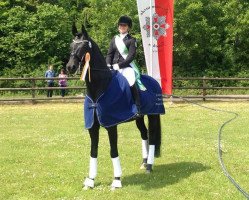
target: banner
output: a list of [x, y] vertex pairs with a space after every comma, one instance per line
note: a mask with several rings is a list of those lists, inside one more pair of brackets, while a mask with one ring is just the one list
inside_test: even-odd
[[157, 80], [161, 86], [163, 94], [172, 95], [172, 61], [173, 53], [173, 0], [137, 0], [138, 11], [142, 38], [147, 70], [148, 74], [149, 75]]

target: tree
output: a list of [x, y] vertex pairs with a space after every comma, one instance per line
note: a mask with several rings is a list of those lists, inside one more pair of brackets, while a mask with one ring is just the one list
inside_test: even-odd
[[[18, 76], [22, 75], [25, 76], [36, 72], [41, 75], [45, 69], [48, 62], [58, 63], [61, 66], [63, 60], [68, 53], [69, 43], [71, 39], [70, 33], [70, 24], [68, 15], [63, 8], [56, 6], [57, 5], [52, 6], [44, 2], [42, 5], [38, 5], [36, 12], [29, 12], [23, 7], [17, 6], [12, 8], [8, 11], [5, 11], [4, 16], [0, 21], [4, 21], [0, 28], [2, 36], [0, 39], [0, 50], [1, 74], [7, 76]], [[41, 71], [40, 66], [44, 66]]]
[[132, 35], [137, 38], [138, 43], [137, 58], [138, 61], [141, 66], [145, 67], [145, 62], [143, 52], [140, 30], [138, 15], [137, 13], [136, 0], [128, 0], [124, 1], [116, 0], [105, 0], [101, 1], [95, 0], [90, 0], [89, 7], [86, 7], [81, 14], [78, 20], [78, 26], [80, 26], [83, 21], [88, 28], [90, 36], [97, 42], [105, 57], [112, 37], [118, 33], [117, 24], [118, 19], [122, 15], [127, 15], [131, 17], [133, 21], [133, 26], [131, 32]]
[[226, 23], [225, 31], [226, 35], [225, 42], [225, 51], [226, 59], [230, 61], [230, 65], [232, 70], [233, 70], [233, 74], [237, 74], [239, 76], [249, 76], [248, 60], [249, 62], [249, 39], [248, 35], [249, 31], [249, 2], [245, 0], [238, 1], [234, 0], [229, 1], [225, 1], [221, 4], [223, 4], [225, 14], [224, 19], [224, 23]]
[[[0, 75], [10, 76], [31, 75], [42, 75], [48, 63], [57, 63], [57, 67], [62, 67], [62, 63], [68, 58], [68, 49], [71, 38], [71, 25], [73, 21], [77, 22], [79, 28], [83, 22], [86, 25], [90, 35], [99, 45], [105, 56], [112, 37], [117, 33], [117, 20], [122, 15], [129, 15], [133, 20], [133, 27], [130, 33], [137, 38], [138, 44], [137, 58], [141, 66], [145, 69], [145, 64], [141, 38], [136, 4], [136, 0], [128, 0], [124, 1], [116, 0], [75, 0], [71, 1], [63, 0], [2, 0], [0, 3], [1, 8], [0, 11]], [[248, 36], [249, 28], [249, 4], [248, 0], [220, 0], [216, 1], [204, 0], [175, 0], [174, 25], [174, 76], [248, 76], [249, 50], [249, 40]]]
[[223, 17], [223, 12], [218, 1], [210, 3], [210, 1], [204, 0], [197, 1], [193, 0], [188, 1], [184, 0], [176, 1], [175, 8], [174, 41], [174, 58], [175, 74], [183, 76], [200, 76], [207, 75], [211, 72], [215, 72], [216, 74], [224, 70], [225, 66], [223, 64], [224, 60], [224, 56], [222, 51], [224, 43], [224, 27], [220, 19]]

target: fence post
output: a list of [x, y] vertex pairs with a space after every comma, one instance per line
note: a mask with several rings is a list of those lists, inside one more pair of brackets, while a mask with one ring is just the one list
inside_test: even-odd
[[206, 99], [205, 96], [207, 95], [206, 88], [207, 84], [206, 86], [206, 82], [205, 78], [207, 77], [203, 76], [202, 86], [203, 88], [202, 93], [203, 97], [203, 101], [207, 100]]
[[35, 84], [36, 86], [35, 81], [36, 81], [33, 77], [32, 82], [32, 92], [31, 90], [32, 96], [32, 102], [34, 105], [35, 101]]

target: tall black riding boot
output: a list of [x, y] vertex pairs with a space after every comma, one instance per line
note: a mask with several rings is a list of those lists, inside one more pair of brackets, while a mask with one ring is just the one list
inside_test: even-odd
[[131, 88], [131, 92], [134, 100], [137, 107], [138, 112], [138, 116], [141, 116], [141, 105], [139, 93], [138, 89], [136, 84], [134, 84], [134, 85], [129, 88]]

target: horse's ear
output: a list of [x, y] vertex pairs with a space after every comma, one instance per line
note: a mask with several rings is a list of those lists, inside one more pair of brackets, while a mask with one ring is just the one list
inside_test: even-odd
[[72, 29], [72, 33], [75, 37], [77, 33], [78, 33], [75, 22], [73, 22]]
[[89, 37], [84, 25], [82, 25], [82, 33], [85, 39], [89, 39]]

